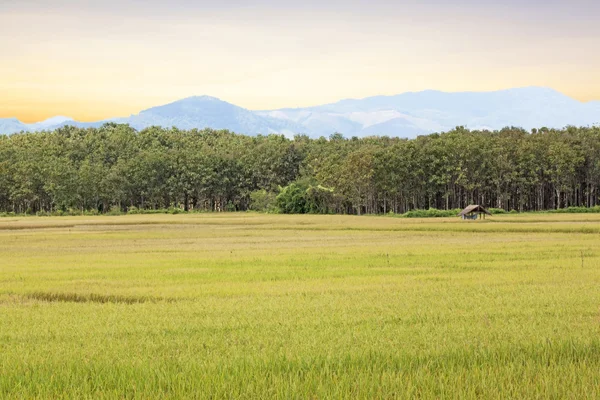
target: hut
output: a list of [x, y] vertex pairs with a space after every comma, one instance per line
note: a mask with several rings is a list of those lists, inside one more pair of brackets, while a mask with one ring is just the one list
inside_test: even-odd
[[463, 220], [475, 220], [479, 217], [485, 219], [485, 215], [493, 215], [483, 207], [479, 205], [470, 205], [467, 207], [458, 214]]

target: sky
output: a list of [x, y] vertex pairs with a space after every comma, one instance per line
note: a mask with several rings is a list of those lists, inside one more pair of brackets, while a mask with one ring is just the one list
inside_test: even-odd
[[0, 118], [15, 117], [28, 124], [61, 114], [84, 122], [131, 115], [144, 109], [194, 95], [210, 95], [252, 110], [318, 105], [344, 99], [431, 89], [447, 91], [486, 91], [527, 86], [549, 86], [581, 101], [600, 100], [600, 0], [503, 0], [408, 1], [398, 0], [232, 0], [103, 0], [0, 0]]

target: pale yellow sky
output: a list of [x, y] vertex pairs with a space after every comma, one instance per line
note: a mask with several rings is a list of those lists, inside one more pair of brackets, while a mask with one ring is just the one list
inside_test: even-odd
[[583, 101], [600, 99], [600, 55], [598, 51], [600, 6], [589, 0], [566, 2], [554, 0], [520, 3], [509, 1], [500, 6], [493, 2], [464, 0], [451, 6], [438, 0], [415, 5], [408, 2], [391, 5], [384, 1], [333, 2], [327, 6], [311, 0], [302, 5], [264, 0], [253, 4], [231, 1], [227, 7], [200, 1], [177, 0], [169, 7], [162, 2], [127, 0], [85, 4], [71, 0], [55, 0], [50, 7], [40, 0], [24, 0], [14, 4], [0, 4], [0, 51], [3, 56], [0, 66], [0, 118], [16, 117], [25, 122], [34, 122], [56, 115], [65, 115], [83, 121], [125, 116], [153, 106], [195, 95], [211, 95], [250, 109], [266, 109], [315, 105], [346, 98], [431, 89], [448, 91], [491, 90], [525, 86], [548, 86]]

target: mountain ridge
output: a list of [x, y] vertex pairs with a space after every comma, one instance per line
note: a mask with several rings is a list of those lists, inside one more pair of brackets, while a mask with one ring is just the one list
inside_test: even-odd
[[27, 131], [51, 130], [68, 125], [83, 127], [97, 127], [107, 122], [127, 123], [139, 130], [150, 126], [175, 127], [182, 129], [202, 128], [225, 129], [249, 135], [279, 133], [289, 136], [300, 133], [314, 137], [330, 135], [338, 131], [346, 136], [368, 136], [372, 135], [409, 137], [448, 130], [460, 125], [473, 129], [500, 129], [506, 126], [518, 126], [528, 129], [543, 127], [560, 128], [569, 125], [589, 126], [600, 123], [600, 101], [581, 102], [551, 88], [531, 86], [527, 87], [484, 92], [471, 91], [463, 92], [446, 92], [435, 90], [402, 93], [394, 95], [379, 95], [356, 99], [351, 98], [316, 106], [252, 111], [211, 96], [191, 96], [170, 103], [149, 108], [127, 117], [114, 118], [93, 122], [80, 122], [67, 117], [55, 117], [33, 124], [25, 124], [15, 118], [0, 119], [0, 134]]

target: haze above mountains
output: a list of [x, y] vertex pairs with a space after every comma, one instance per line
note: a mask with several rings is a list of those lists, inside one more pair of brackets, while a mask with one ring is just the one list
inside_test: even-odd
[[528, 87], [489, 92], [468, 92], [450, 93], [430, 90], [419, 92], [411, 92], [390, 96], [378, 96], [361, 99], [349, 99], [320, 106], [261, 111], [251, 111], [209, 96], [192, 97], [142, 111], [138, 114], [123, 118], [114, 118], [96, 122], [78, 122], [66, 117], [56, 117], [33, 124], [25, 124], [14, 118], [0, 119], [0, 133], [7, 134], [23, 131], [51, 130], [68, 125], [83, 127], [97, 127], [107, 122], [126, 123], [139, 130], [152, 126], [175, 127], [182, 129], [202, 128], [225, 129], [249, 135], [279, 133], [291, 136], [297, 133], [303, 133], [313, 137], [328, 136], [338, 131], [347, 137], [356, 136], [361, 137], [374, 135], [412, 138], [418, 135], [451, 130], [457, 126], [465, 126], [471, 129], [500, 129], [507, 126], [518, 126], [528, 130], [541, 127], [562, 128], [568, 125], [585, 126], [600, 124], [600, 101], [583, 103], [552, 89], [539, 87]]

